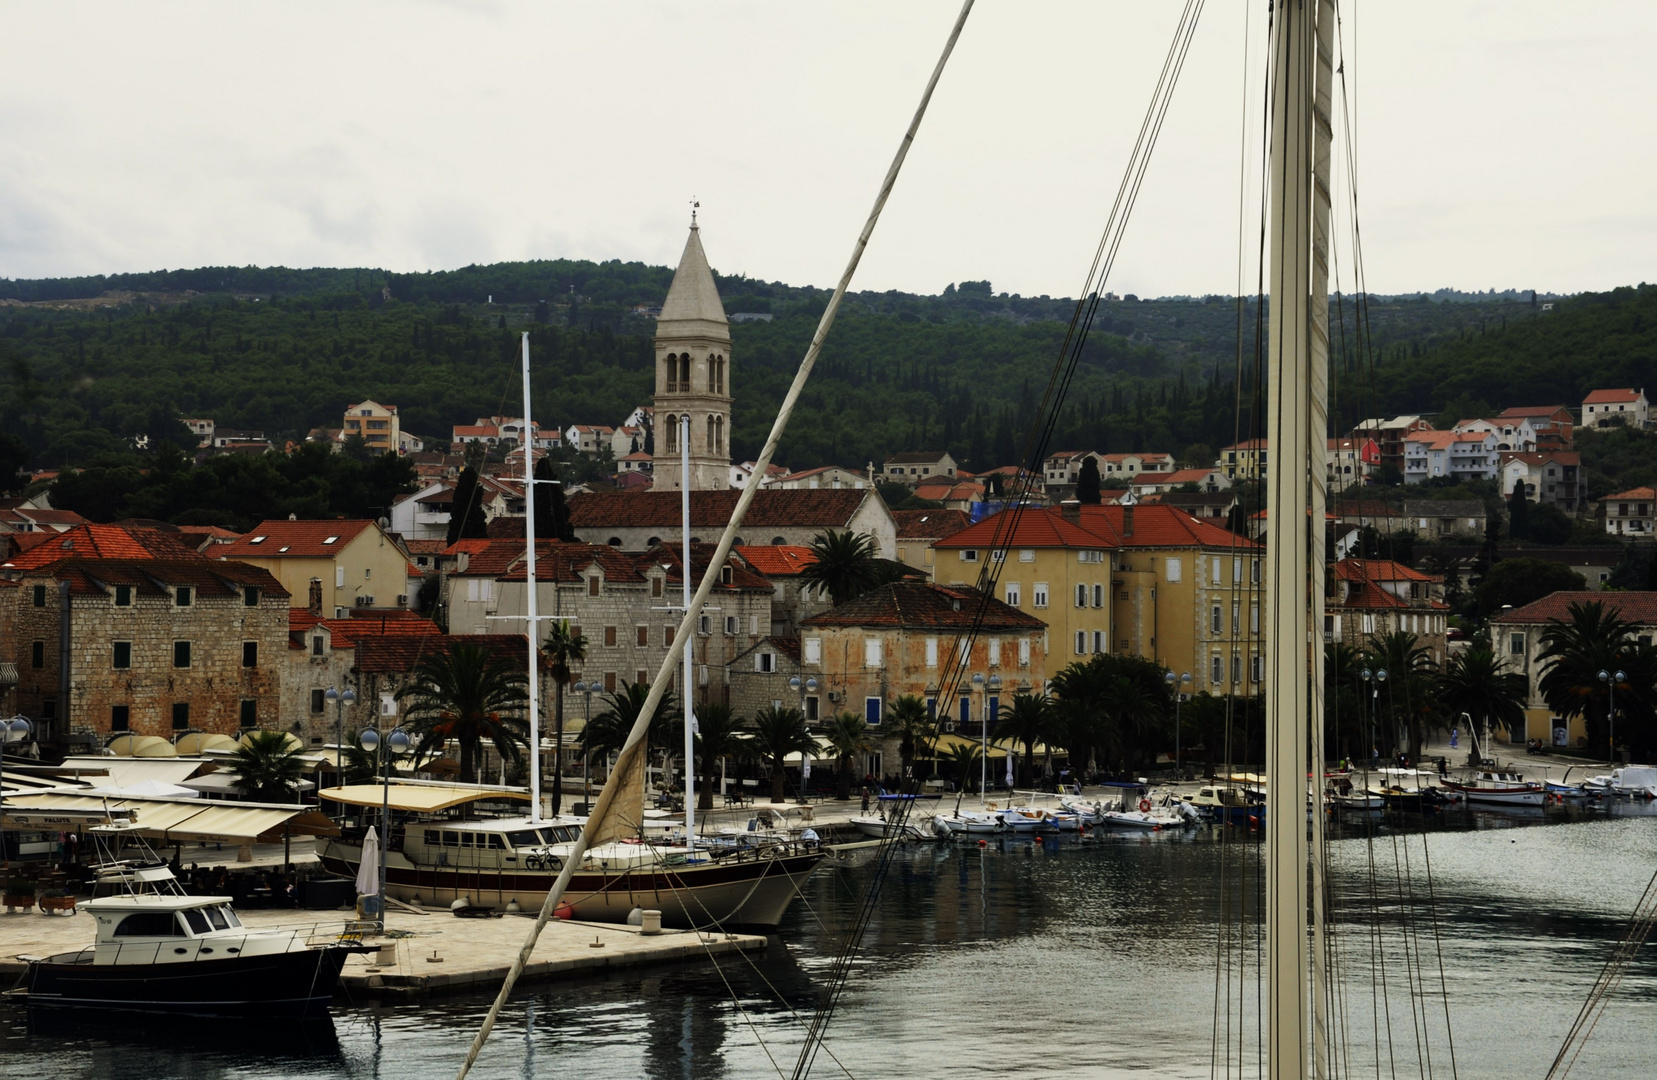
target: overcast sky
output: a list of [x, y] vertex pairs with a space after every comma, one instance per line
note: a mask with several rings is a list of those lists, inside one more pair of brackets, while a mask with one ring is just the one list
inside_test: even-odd
[[[0, 277], [35, 277], [224, 264], [374, 266], [407, 271], [530, 258], [677, 260], [692, 196], [701, 199], [704, 244], [716, 269], [798, 284], [833, 285], [958, 7], [954, 0], [856, 3], [329, 3], [3, 2], [0, 50]], [[1657, 246], [1657, 3], [1366, 1], [1344, 7], [1346, 79], [1356, 86], [1359, 203], [1369, 284], [1376, 291], [1488, 287], [1580, 291], [1648, 280]], [[981, 1], [969, 22], [855, 286], [934, 292], [952, 281], [989, 278], [998, 291], [1071, 296], [1078, 290], [1178, 16], [1177, 3]], [[1210, 1], [1111, 284], [1144, 295], [1232, 292], [1237, 282], [1240, 151], [1244, 130], [1245, 22], [1263, 23], [1264, 0]], [[1250, 100], [1259, 98], [1259, 71], [1249, 67]], [[1262, 26], [1250, 31], [1257, 66]]]

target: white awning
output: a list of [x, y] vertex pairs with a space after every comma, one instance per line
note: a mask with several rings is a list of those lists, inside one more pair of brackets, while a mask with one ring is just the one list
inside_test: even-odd
[[111, 798], [59, 793], [20, 796], [6, 801], [7, 819], [53, 812], [93, 815], [102, 821], [104, 811], [136, 811], [135, 828], [143, 835], [165, 841], [188, 839], [237, 843], [248, 843], [280, 839], [285, 831], [290, 835], [338, 835], [338, 826], [314, 807], [291, 805], [205, 803], [199, 800]]
[[[502, 788], [494, 789], [466, 786], [392, 784], [389, 789], [389, 806], [396, 811], [429, 813], [473, 802], [507, 799], [528, 802], [530, 797], [524, 790]], [[387, 798], [386, 788], [380, 784], [361, 784], [321, 789], [318, 794], [321, 799], [363, 807], [381, 807]]]

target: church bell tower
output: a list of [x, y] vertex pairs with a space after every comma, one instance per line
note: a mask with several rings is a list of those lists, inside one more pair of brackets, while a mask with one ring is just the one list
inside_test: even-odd
[[[729, 442], [730, 414], [729, 326], [699, 236], [699, 229], [693, 217], [689, 236], [657, 322], [655, 339], [656, 383], [654, 399], [654, 439], [653, 490], [726, 490], [731, 487]], [[684, 475], [680, 440], [685, 437], [681, 419], [689, 417], [689, 476]]]

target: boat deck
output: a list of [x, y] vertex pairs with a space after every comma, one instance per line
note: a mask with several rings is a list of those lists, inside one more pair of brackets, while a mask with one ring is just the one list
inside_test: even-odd
[[[387, 924], [393, 936], [385, 941], [396, 945], [396, 964], [380, 967], [375, 952], [348, 958], [340, 980], [341, 996], [399, 998], [453, 992], [497, 990], [530, 929], [529, 917], [458, 918], [443, 910], [421, 915], [393, 910]], [[613, 968], [703, 961], [714, 957], [734, 961], [739, 953], [763, 950], [768, 942], [762, 936], [711, 934], [664, 929], [659, 935], [642, 935], [635, 926], [553, 920], [544, 931], [520, 981], [546, 981], [599, 973]], [[74, 952], [87, 946], [94, 929], [89, 915], [47, 916], [34, 912], [0, 916], [0, 975], [9, 985], [28, 968], [16, 955], [41, 957]], [[249, 929], [314, 925], [316, 940], [331, 940], [343, 932], [348, 913], [289, 910], [239, 912]], [[380, 942], [371, 932], [364, 940], [368, 945]]]

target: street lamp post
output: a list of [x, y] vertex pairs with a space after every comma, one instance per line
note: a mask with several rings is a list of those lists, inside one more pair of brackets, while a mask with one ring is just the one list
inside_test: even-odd
[[1165, 674], [1165, 681], [1175, 693], [1176, 715], [1175, 735], [1176, 749], [1175, 767], [1176, 765], [1176, 779], [1181, 775], [1181, 764], [1180, 739], [1181, 733], [1180, 710], [1184, 695], [1182, 686], [1192, 683], [1191, 675], [1187, 672], [1182, 672], [1177, 678], [1171, 670]]
[[590, 788], [588, 772], [589, 760], [586, 744], [585, 730], [590, 721], [590, 708], [591, 700], [595, 687], [583, 681], [577, 681], [573, 686], [573, 690], [584, 697], [583, 760], [583, 806], [590, 814]]
[[1370, 727], [1372, 748], [1371, 761], [1378, 761], [1379, 753], [1377, 735], [1378, 709], [1378, 695], [1381, 684], [1385, 682], [1388, 673], [1384, 668], [1373, 671], [1366, 667], [1361, 672], [1361, 678], [1371, 690]]
[[379, 853], [378, 898], [377, 920], [380, 932], [384, 932], [386, 915], [385, 908], [387, 857], [391, 835], [389, 820], [389, 775], [391, 759], [407, 751], [412, 741], [408, 733], [400, 727], [395, 727], [382, 739], [376, 728], [365, 729], [360, 736], [360, 745], [369, 753], [377, 753], [383, 780], [383, 794], [381, 828], [382, 834]]
[[[802, 681], [800, 676], [796, 675], [789, 678], [787, 685], [798, 694], [803, 723], [805, 716], [805, 700], [808, 692], [815, 692], [819, 685], [815, 677], [808, 677]], [[802, 758], [801, 803], [806, 801], [805, 789], [810, 768], [811, 755], [807, 752]]]
[[[34, 726], [32, 721], [20, 714], [8, 720], [0, 721], [0, 819], [4, 818], [4, 797], [3, 774], [4, 752], [5, 746], [14, 742], [20, 742], [27, 738]], [[9, 864], [9, 853], [5, 847], [4, 833], [0, 831], [0, 865]]]
[[[981, 803], [987, 796], [987, 723], [981, 723], [981, 787], [980, 791]], [[980, 673], [974, 673], [970, 679], [974, 690], [981, 692], [984, 685], [984, 676]]]
[[349, 687], [342, 692], [330, 686], [324, 694], [326, 700], [335, 704], [336, 710], [336, 781], [340, 786], [344, 786], [343, 765], [343, 707], [357, 701], [354, 693]]
[[1599, 681], [1608, 685], [1609, 692], [1608, 715], [1609, 728], [1608, 741], [1608, 757], [1611, 765], [1616, 765], [1615, 738], [1615, 691], [1617, 684], [1628, 678], [1623, 670], [1612, 672], [1602, 669], [1598, 674]]
[[[986, 695], [983, 713], [983, 720], [985, 731], [985, 739], [987, 740], [988, 727], [994, 722], [998, 721], [999, 700], [998, 695], [1002, 684], [999, 675], [991, 674], [988, 678], [986, 685]], [[997, 707], [993, 715], [989, 700], [990, 696], [995, 696]], [[1009, 749], [1008, 763], [1011, 764], [1011, 753]], [[1009, 791], [1012, 786], [1009, 782]]]

